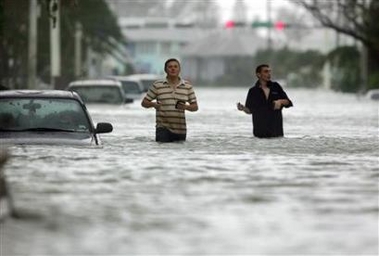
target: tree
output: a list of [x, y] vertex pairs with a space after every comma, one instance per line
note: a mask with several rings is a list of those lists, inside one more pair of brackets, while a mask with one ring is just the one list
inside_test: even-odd
[[[94, 51], [100, 54], [113, 54], [118, 50], [119, 44], [126, 44], [126, 39], [121, 32], [115, 17], [104, 0], [60, 0], [61, 4], [61, 29], [62, 83], [66, 82], [75, 78], [73, 69], [74, 57], [74, 41], [75, 25], [77, 21], [83, 25], [83, 35], [86, 40], [86, 44], [91, 46]], [[0, 0], [0, 77], [5, 85], [12, 88], [25, 88], [27, 75], [28, 23], [29, 11], [29, 0]], [[48, 7], [51, 0], [40, 0], [41, 13], [38, 22], [38, 59], [37, 76], [49, 83], [50, 55], [49, 49], [50, 47], [49, 35], [50, 31], [50, 19], [54, 19], [54, 14]]]
[[289, 28], [285, 27], [282, 31], [283, 34], [287, 42], [295, 41], [296, 42], [300, 42], [309, 35], [309, 30], [304, 28], [304, 26], [306, 23], [306, 11], [302, 10], [295, 10], [285, 7], [280, 7], [277, 11], [276, 18], [277, 20], [285, 22], [286, 26], [290, 26]]
[[360, 84], [359, 69], [359, 53], [358, 49], [354, 46], [342, 46], [344, 47], [339, 47], [328, 54], [327, 58], [331, 66], [332, 72], [331, 83], [332, 89], [337, 91], [348, 92], [356, 92], [359, 87], [356, 86]]
[[[227, 61], [228, 65], [225, 74], [218, 79], [217, 84], [220, 85], [229, 85], [237, 83], [238, 84], [250, 85], [255, 78], [254, 68], [259, 65], [265, 63], [270, 65], [273, 70], [273, 74], [274, 80], [285, 80], [290, 87], [305, 87], [312, 88], [320, 86], [322, 82], [321, 70], [325, 62], [325, 57], [321, 52], [309, 50], [307, 51], [296, 51], [285, 47], [277, 50], [264, 49], [257, 51], [253, 58], [249, 57], [241, 58], [231, 58]], [[268, 62], [268, 56], [271, 56], [271, 62]]]
[[[288, 86], [295, 87], [305, 87], [312, 88], [320, 86], [322, 82], [321, 70], [325, 62], [325, 57], [322, 53], [313, 50], [301, 51], [292, 50], [286, 47], [276, 50], [261, 50], [257, 52], [254, 58], [255, 62], [255, 66], [263, 63], [269, 64], [272, 68], [275, 79], [282, 80], [287, 80]], [[267, 56], [271, 56], [271, 62], [267, 63]]]
[[379, 14], [379, 1], [375, 0], [338, 0], [334, 1], [316, 0], [291, 0], [292, 2], [305, 8], [309, 12], [324, 26], [332, 29], [339, 33], [347, 35], [352, 37], [363, 44], [367, 48], [369, 59], [368, 59], [369, 86], [375, 86], [379, 88], [379, 23], [376, 21]]

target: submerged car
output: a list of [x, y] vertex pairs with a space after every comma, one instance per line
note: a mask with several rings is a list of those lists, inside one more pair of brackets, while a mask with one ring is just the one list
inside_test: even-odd
[[106, 79], [100, 80], [93, 79], [95, 80], [80, 80], [71, 82], [68, 86], [66, 90], [77, 92], [86, 104], [101, 104], [122, 105], [126, 103], [132, 103], [133, 99], [127, 98], [122, 88], [121, 82], [111, 79]]
[[0, 91], [0, 144], [56, 144], [85, 145], [101, 145], [101, 140], [98, 134], [111, 132], [114, 129], [110, 123], [98, 123], [95, 127], [83, 101], [77, 93], [69, 91], [53, 90], [7, 90], [5, 91]]
[[379, 89], [372, 89], [368, 91], [367, 90], [366, 96], [368, 99], [375, 100], [379, 100]]
[[134, 74], [126, 76], [131, 79], [135, 79], [141, 81], [141, 84], [142, 82], [144, 88], [144, 92], [147, 92], [148, 90], [151, 86], [156, 80], [163, 79], [163, 76], [161, 76], [154, 74]]
[[122, 86], [122, 87], [127, 98], [134, 99], [140, 99], [145, 91], [144, 87], [142, 83], [139, 79], [126, 76], [110, 76], [109, 79], [113, 79], [121, 82]]

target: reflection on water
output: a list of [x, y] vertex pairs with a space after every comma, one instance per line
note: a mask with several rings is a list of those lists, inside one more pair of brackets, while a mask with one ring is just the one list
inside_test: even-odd
[[1, 247], [4, 255], [28, 254], [37, 255], [183, 254], [192, 255], [227, 254], [378, 254], [378, 103], [347, 95], [321, 91], [287, 90], [294, 103], [294, 108], [284, 110], [284, 128], [286, 137], [277, 139], [257, 139], [252, 137], [251, 117], [235, 110], [235, 102], [244, 101], [248, 89], [225, 88], [214, 90], [197, 88], [200, 111], [187, 114], [188, 134], [186, 143], [158, 144], [154, 142], [154, 111], [142, 109], [138, 102], [122, 107], [89, 107], [95, 122], [108, 121], [114, 124], [114, 133], [102, 135], [103, 144], [101, 148], [36, 147], [11, 147], [13, 158], [7, 165], [6, 172], [17, 206], [26, 216], [21, 220], [7, 220], [1, 224]]

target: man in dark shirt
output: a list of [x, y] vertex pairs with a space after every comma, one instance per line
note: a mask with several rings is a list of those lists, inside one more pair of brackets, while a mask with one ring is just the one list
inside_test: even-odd
[[256, 75], [258, 80], [254, 86], [250, 88], [246, 100], [245, 106], [240, 103], [237, 103], [237, 110], [243, 111], [247, 114], [252, 114], [253, 128], [253, 132], [254, 136], [261, 138], [280, 137], [284, 136], [283, 131], [282, 109], [283, 107], [287, 108], [293, 106], [292, 102], [287, 96], [287, 95], [280, 85], [276, 82], [271, 81], [271, 71], [269, 65], [263, 64], [256, 67]]

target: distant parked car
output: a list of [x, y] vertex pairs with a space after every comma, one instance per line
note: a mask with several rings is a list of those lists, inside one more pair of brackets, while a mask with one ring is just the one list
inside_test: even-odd
[[147, 91], [150, 87], [156, 80], [163, 79], [164, 77], [159, 75], [153, 74], [133, 74], [126, 77], [134, 79], [136, 79], [142, 82], [144, 89], [145, 92], [147, 92]]
[[113, 79], [121, 82], [122, 83], [122, 87], [127, 98], [136, 99], [140, 99], [145, 90], [143, 85], [141, 81], [139, 79], [133, 78], [126, 76], [111, 76], [107, 78], [109, 79]]
[[69, 84], [67, 88], [70, 91], [74, 91], [78, 93], [82, 99], [86, 104], [106, 104], [121, 105], [127, 103], [132, 103], [133, 99], [127, 98], [122, 88], [121, 82], [111, 79], [105, 80], [82, 80], [74, 81]]
[[95, 127], [83, 101], [76, 92], [56, 90], [6, 90], [0, 92], [0, 144], [56, 144], [85, 145], [101, 145], [99, 134], [112, 132], [113, 128], [110, 123], [98, 123]]
[[379, 89], [372, 89], [368, 91], [367, 90], [366, 97], [373, 100], [379, 100]]

